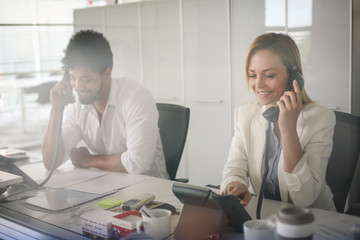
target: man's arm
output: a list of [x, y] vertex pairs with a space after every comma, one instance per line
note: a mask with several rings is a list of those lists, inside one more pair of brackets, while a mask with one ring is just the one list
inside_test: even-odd
[[81, 148], [74, 148], [71, 150], [70, 157], [74, 166], [84, 168], [92, 167], [101, 169], [109, 171], [114, 171], [123, 172], [127, 173], [127, 171], [124, 167], [121, 161], [121, 155], [122, 153], [113, 154], [109, 155], [91, 155], [88, 150], [88, 149], [84, 147], [79, 147]]
[[[43, 140], [42, 149], [42, 154], [43, 160], [45, 167], [49, 170], [51, 167], [54, 160], [56, 149], [58, 147], [58, 155], [56, 161], [56, 168], [62, 163], [64, 156], [64, 149], [62, 133], [61, 129], [62, 115], [64, 107], [70, 102], [68, 97], [71, 93], [72, 89], [68, 79], [67, 73], [65, 72], [62, 80], [53, 87], [50, 91], [50, 101], [52, 106], [51, 109], [48, 127]], [[59, 136], [58, 135], [58, 130], [59, 126], [60, 128]], [[57, 136], [59, 137], [57, 146]]]

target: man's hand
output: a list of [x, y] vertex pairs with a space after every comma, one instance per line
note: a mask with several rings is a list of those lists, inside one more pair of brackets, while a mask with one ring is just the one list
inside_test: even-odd
[[78, 148], [73, 148], [70, 153], [70, 157], [74, 166], [81, 168], [88, 168], [91, 160], [93, 159], [93, 156], [91, 155], [86, 147], [82, 147]]
[[70, 83], [68, 71], [67, 73], [65, 70], [62, 80], [55, 85], [50, 91], [50, 101], [52, 105], [55, 109], [63, 109], [67, 104], [72, 103], [75, 101], [75, 100], [72, 93], [72, 87]]
[[242, 205], [247, 206], [251, 199], [251, 195], [249, 191], [248, 190], [247, 186], [239, 182], [232, 182], [228, 184], [225, 189], [222, 193], [224, 195], [232, 195], [241, 199], [241, 201]]

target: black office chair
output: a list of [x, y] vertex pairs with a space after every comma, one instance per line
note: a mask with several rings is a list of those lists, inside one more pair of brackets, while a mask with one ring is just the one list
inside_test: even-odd
[[345, 204], [349, 191], [356, 167], [360, 150], [360, 116], [356, 116], [351, 114], [335, 111], [336, 119], [336, 125], [334, 130], [333, 143], [333, 150], [329, 160], [326, 175], [326, 180], [335, 198], [333, 198], [337, 211], [343, 213], [344, 211]]
[[352, 182], [349, 192], [349, 196], [348, 201], [349, 207], [345, 214], [348, 214], [358, 216], [360, 216], [360, 156], [359, 158]]
[[165, 157], [166, 165], [170, 180], [174, 180], [182, 182], [188, 182], [188, 179], [175, 179], [176, 175], [183, 151], [186, 140], [188, 129], [190, 114], [190, 109], [186, 107], [174, 104], [156, 103], [159, 113], [159, 119], [158, 123]]
[[50, 89], [58, 82], [56, 81], [48, 81], [50, 82], [45, 82], [35, 86], [24, 88], [24, 93], [27, 94], [38, 94], [38, 97], [36, 101], [37, 103], [42, 104], [50, 103]]

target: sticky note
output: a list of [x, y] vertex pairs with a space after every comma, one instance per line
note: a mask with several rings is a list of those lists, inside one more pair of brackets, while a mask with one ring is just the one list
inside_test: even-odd
[[120, 205], [121, 204], [125, 202], [117, 199], [110, 198], [96, 203], [100, 207], [109, 208]]

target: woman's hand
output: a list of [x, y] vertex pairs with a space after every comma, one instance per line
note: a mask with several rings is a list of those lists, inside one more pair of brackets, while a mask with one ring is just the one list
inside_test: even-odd
[[302, 100], [298, 83], [295, 79], [293, 82], [294, 91], [286, 91], [276, 104], [279, 106], [280, 111], [278, 123], [279, 124], [279, 128], [281, 135], [292, 133], [296, 132], [296, 126], [298, 117], [303, 107], [302, 102]]
[[241, 199], [241, 202], [243, 206], [247, 206], [251, 199], [251, 195], [249, 191], [248, 190], [247, 186], [239, 182], [232, 182], [228, 184], [225, 189], [222, 193], [224, 195], [232, 195]]
[[298, 118], [301, 111], [303, 107], [302, 103], [302, 99], [300, 93], [300, 89], [298, 84], [296, 80], [293, 80], [294, 91], [286, 91], [277, 103], [280, 109], [280, 113], [278, 123], [280, 134], [280, 140], [283, 150], [284, 163], [283, 170], [291, 174], [295, 168], [302, 157], [302, 150], [296, 127]]

